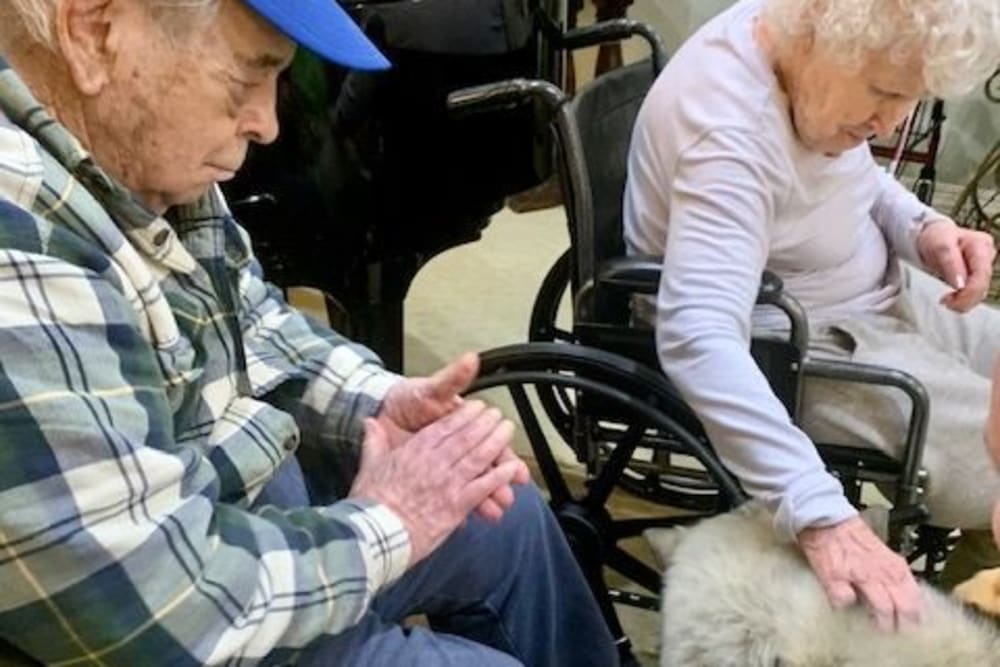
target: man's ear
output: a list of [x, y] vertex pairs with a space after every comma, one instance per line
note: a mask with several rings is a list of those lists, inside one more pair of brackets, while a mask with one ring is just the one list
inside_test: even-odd
[[114, 55], [110, 41], [113, 0], [60, 0], [56, 3], [55, 34], [58, 47], [61, 51], [73, 81], [83, 95], [96, 95], [108, 82]]

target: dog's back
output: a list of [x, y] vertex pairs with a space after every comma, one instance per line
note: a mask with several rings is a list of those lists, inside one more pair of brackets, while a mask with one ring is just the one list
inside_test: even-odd
[[1000, 665], [1000, 639], [995, 625], [975, 617], [954, 601], [925, 586], [926, 607], [923, 623], [891, 634], [878, 631], [861, 606], [834, 612], [804, 558], [792, 545], [778, 545], [767, 512], [752, 503], [735, 512], [713, 518], [673, 535], [651, 536], [668, 565], [664, 581], [662, 667], [669, 667], [880, 666], [916, 667], [946, 665], [985, 667]]

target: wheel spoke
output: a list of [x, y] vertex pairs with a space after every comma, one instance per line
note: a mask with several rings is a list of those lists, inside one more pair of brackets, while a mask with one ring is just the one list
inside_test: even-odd
[[571, 494], [550, 447], [523, 386], [519, 384], [509, 385], [509, 390], [550, 495], [551, 502], [555, 505], [566, 503], [572, 499]]
[[611, 455], [602, 467], [596, 478], [590, 483], [589, 488], [583, 503], [591, 509], [598, 509], [605, 505], [632, 456], [644, 432], [644, 427], [633, 424], [623, 438], [615, 446]]
[[661, 582], [661, 576], [659, 572], [637, 558], [616, 545], [607, 551], [606, 564], [619, 573], [655, 594], [659, 593]]

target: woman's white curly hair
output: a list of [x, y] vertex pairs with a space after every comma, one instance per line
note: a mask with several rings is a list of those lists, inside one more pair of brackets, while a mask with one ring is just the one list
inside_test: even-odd
[[[8, 43], [17, 34], [22, 34], [32, 41], [51, 49], [55, 47], [55, 38], [53, 30], [53, 19], [57, 0], [0, 0], [7, 5], [6, 12], [12, 12], [18, 23], [11, 25], [0, 22], [0, 44]], [[172, 36], [179, 36], [183, 28], [190, 25], [189, 20], [203, 19], [213, 14], [217, 9], [220, 0], [146, 0], [150, 9], [162, 22]]]
[[846, 65], [861, 68], [870, 54], [884, 54], [899, 64], [916, 60], [922, 64], [924, 83], [930, 96], [952, 97], [964, 94], [981, 84], [1000, 63], [1000, 0], [764, 0], [763, 15], [768, 24], [778, 31], [779, 36], [792, 37], [811, 34], [819, 45]]

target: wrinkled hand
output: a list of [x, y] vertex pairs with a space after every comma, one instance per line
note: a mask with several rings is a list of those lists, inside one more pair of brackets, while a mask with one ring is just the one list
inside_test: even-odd
[[423, 559], [437, 548], [467, 517], [470, 512], [500, 490], [509, 486], [521, 472], [522, 462], [516, 459], [496, 463], [501, 453], [508, 445], [515, 426], [495, 409], [488, 409], [481, 401], [469, 401], [448, 415], [420, 430], [403, 447], [393, 447], [386, 432], [375, 419], [365, 420], [366, 436], [363, 444], [360, 467], [348, 496], [380, 502], [396, 513], [407, 529], [411, 542], [410, 566]]
[[451, 412], [462, 404], [461, 395], [476, 378], [479, 368], [479, 357], [473, 353], [467, 353], [429, 377], [405, 378], [396, 383], [387, 393], [376, 417], [382, 426], [386, 428], [391, 440], [397, 444], [400, 439], [405, 440], [413, 433]]
[[[479, 369], [479, 357], [473, 353], [467, 353], [429, 377], [405, 378], [396, 383], [386, 394], [376, 419], [386, 434], [391, 447], [398, 447], [412, 438], [414, 433], [455, 410], [463, 404], [461, 394], [469, 388], [477, 376]], [[498, 520], [513, 501], [514, 493], [509, 485], [505, 485], [481, 503], [476, 512], [485, 519], [494, 521]], [[507, 443], [498, 456], [496, 463], [518, 462], [519, 469], [513, 483], [525, 484], [530, 480], [530, 473], [527, 467], [512, 450], [509, 437]]]
[[925, 265], [956, 290], [942, 297], [941, 303], [955, 312], [966, 312], [984, 299], [990, 287], [996, 250], [992, 236], [987, 233], [960, 227], [948, 218], [943, 217], [927, 224], [917, 238], [917, 249]]
[[854, 517], [833, 526], [803, 529], [798, 538], [799, 544], [834, 608], [843, 608], [860, 600], [865, 603], [879, 628], [889, 631], [906, 623], [914, 623], [920, 620], [922, 605], [921, 593], [905, 560], [882, 543], [860, 517]]

